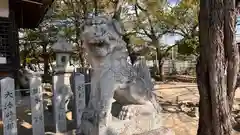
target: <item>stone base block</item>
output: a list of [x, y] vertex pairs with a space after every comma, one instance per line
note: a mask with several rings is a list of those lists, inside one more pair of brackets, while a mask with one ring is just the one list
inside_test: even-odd
[[[104, 135], [174, 135], [173, 131], [172, 131], [169, 129], [161, 126], [161, 117], [157, 115], [157, 116], [151, 115], [153, 116], [148, 116], [150, 115], [146, 116], [143, 116], [134, 118], [130, 120], [120, 120], [114, 117], [112, 121], [107, 128], [106, 134]], [[82, 121], [82, 129], [81, 129], [84, 134], [85, 135], [97, 135], [97, 128], [88, 121]]]
[[170, 129], [165, 127], [161, 127], [155, 130], [152, 130], [144, 133], [136, 134], [132, 134], [135, 135], [175, 135], [175, 133]]

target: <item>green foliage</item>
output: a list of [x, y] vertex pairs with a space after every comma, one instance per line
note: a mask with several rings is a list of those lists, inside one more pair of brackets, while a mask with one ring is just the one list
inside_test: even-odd
[[193, 37], [195, 38], [184, 38], [176, 42], [176, 43], [178, 46], [178, 53], [184, 55], [197, 55], [199, 52], [198, 48], [199, 46], [199, 42], [198, 37]]
[[172, 16], [171, 18], [173, 19], [175, 24], [173, 25], [175, 30], [174, 33], [182, 36], [183, 38], [180, 40], [176, 42], [176, 44], [178, 47], [178, 53], [183, 56], [198, 55], [199, 51], [198, 48], [199, 44], [198, 35], [198, 19], [199, 5], [199, 1], [197, 0], [181, 0], [179, 4], [176, 6], [172, 8], [170, 16]]
[[197, 40], [198, 32], [197, 28], [198, 24], [198, 14], [199, 0], [181, 0], [175, 7], [171, 7], [168, 2], [168, 0], [105, 0], [98, 1], [94, 0], [59, 0], [55, 1], [50, 11], [46, 15], [39, 27], [33, 30], [21, 30], [23, 36], [20, 40], [21, 50], [20, 54], [22, 60], [27, 59], [39, 59], [44, 53], [43, 46], [48, 50], [44, 51], [49, 55], [50, 59], [54, 60], [53, 54], [51, 50], [51, 46], [56, 40], [59, 31], [64, 31], [65, 37], [70, 43], [74, 45], [75, 51], [73, 56], [75, 60], [82, 61], [80, 57], [84, 57], [84, 51], [82, 46], [80, 37], [82, 31], [81, 27], [86, 17], [96, 12], [99, 14], [106, 14], [113, 16], [119, 12], [121, 13], [119, 19], [124, 25], [127, 34], [130, 39], [130, 47], [150, 59], [156, 59], [156, 48], [160, 49], [161, 56], [166, 57], [169, 55], [169, 49], [175, 45], [171, 46], [163, 44], [160, 41], [163, 35], [168, 33], [172, 33], [182, 35], [183, 39], [177, 42], [178, 51], [183, 55], [197, 54], [198, 38]]
[[[197, 41], [198, 35], [198, 20], [199, 0], [182, 0], [174, 7], [170, 6], [167, 0], [147, 0], [149, 1], [141, 0], [131, 0], [129, 3], [135, 12], [135, 13], [129, 22], [133, 24], [127, 26], [132, 26], [132, 28], [127, 27], [132, 30], [134, 34], [132, 36], [136, 37], [131, 39], [142, 39], [140, 40], [131, 40], [132, 48], [139, 46], [139, 43], [143, 45], [148, 44], [148, 46], [143, 47], [142, 46], [143, 50], [149, 51], [146, 55], [151, 51], [155, 52], [158, 47], [162, 57], [166, 57], [170, 54], [168, 52], [171, 47], [175, 46], [175, 45], [171, 46], [159, 42], [163, 35], [170, 33], [176, 34], [182, 36], [183, 38], [182, 40], [178, 41], [176, 45], [179, 46], [181, 53], [185, 51], [184, 55], [190, 55], [191, 53], [196, 54], [197, 52], [196, 48], [198, 40]], [[153, 47], [156, 49], [145, 49]], [[192, 39], [188, 38], [192, 36]], [[151, 53], [155, 55], [157, 53]]]

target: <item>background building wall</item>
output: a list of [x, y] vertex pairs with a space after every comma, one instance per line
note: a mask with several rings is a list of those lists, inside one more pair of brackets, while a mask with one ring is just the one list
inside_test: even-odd
[[9, 13], [9, 11], [8, 0], [0, 0], [0, 17], [8, 17]]

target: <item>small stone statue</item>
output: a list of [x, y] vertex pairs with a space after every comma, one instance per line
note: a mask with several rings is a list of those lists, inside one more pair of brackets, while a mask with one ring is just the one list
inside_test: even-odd
[[31, 73], [35, 72], [27, 68], [23, 68], [23, 67], [18, 70], [18, 75], [17, 82], [20, 88], [20, 89], [24, 89], [25, 90], [20, 91], [23, 97], [24, 96], [30, 95], [30, 92], [25, 89], [28, 89], [30, 88], [30, 81], [33, 76], [33, 74]]
[[82, 126], [85, 134], [90, 135], [95, 134], [85, 130], [91, 125], [93, 126], [97, 124], [98, 129], [96, 131], [98, 135], [116, 135], [120, 134], [127, 135], [137, 134], [146, 132], [150, 130], [154, 130], [160, 127], [161, 120], [160, 115], [161, 108], [157, 102], [155, 94], [153, 92], [153, 86], [149, 72], [145, 62], [143, 61], [136, 62], [134, 66], [127, 62], [128, 53], [127, 52], [126, 44], [122, 39], [122, 31], [120, 23], [114, 20], [104, 16], [99, 16], [91, 19], [87, 20], [84, 28], [82, 40], [83, 40], [84, 46], [88, 54], [88, 59], [94, 70], [91, 80], [91, 91], [89, 104], [84, 115]]
[[[30, 81], [36, 73], [43, 74], [43, 72], [36, 72], [28, 68], [24, 68], [22, 67], [18, 72], [18, 78], [17, 80], [20, 87], [21, 92], [22, 96], [29, 96], [30, 94]], [[65, 110], [66, 112], [69, 111], [69, 107], [71, 107], [71, 105], [69, 103], [72, 98], [73, 93], [72, 92], [71, 88], [66, 88], [67, 91], [64, 91], [63, 96], [64, 96], [65, 104]], [[50, 109], [49, 111], [51, 111]], [[21, 90], [22, 89], [24, 90]]]

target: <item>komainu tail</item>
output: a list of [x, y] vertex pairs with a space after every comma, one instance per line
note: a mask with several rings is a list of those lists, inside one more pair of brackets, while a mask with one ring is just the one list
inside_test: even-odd
[[149, 70], [146, 64], [146, 62], [144, 58], [139, 58], [134, 64], [133, 66], [137, 73], [137, 76], [140, 77], [145, 86], [146, 90], [147, 89], [146, 93], [147, 92], [149, 99], [150, 100], [157, 111], [158, 112], [160, 113], [162, 109], [158, 103], [157, 100], [157, 96], [154, 92], [153, 94], [154, 87], [154, 84], [153, 84]]
[[141, 78], [143, 81], [144, 79], [144, 82], [146, 86], [147, 89], [152, 91], [154, 87], [154, 84], [153, 84], [149, 70], [146, 64], [146, 62], [144, 58], [139, 58], [134, 64], [133, 66], [136, 72], [137, 72], [137, 76]]

